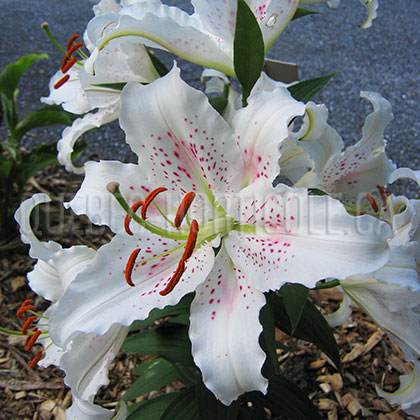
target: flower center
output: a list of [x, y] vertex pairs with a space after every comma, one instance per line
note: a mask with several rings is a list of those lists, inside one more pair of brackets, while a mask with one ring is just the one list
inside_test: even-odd
[[[174, 273], [164, 289], [159, 292], [162, 296], [169, 294], [175, 287], [181, 278], [186, 268], [186, 263], [193, 253], [196, 247], [202, 243], [213, 239], [218, 235], [224, 236], [226, 234], [237, 226], [232, 218], [224, 216], [209, 221], [200, 228], [198, 222], [194, 219], [190, 222], [188, 218], [188, 211], [195, 197], [195, 192], [188, 192], [182, 200], [178, 208], [173, 222], [165, 215], [153, 201], [158, 195], [167, 190], [165, 187], [160, 187], [150, 192], [144, 200], [134, 203], [131, 207], [122, 196], [120, 192], [118, 183], [112, 182], [107, 185], [107, 190], [112, 193], [126, 213], [124, 223], [124, 227], [127, 234], [131, 236], [133, 233], [130, 228], [130, 222], [133, 220], [147, 230], [162, 237], [177, 240], [186, 241], [161, 255], [155, 256], [149, 259], [160, 258], [178, 250], [183, 247], [184, 251]], [[147, 218], [147, 210], [152, 203], [154, 204], [163, 217], [175, 230], [170, 230], [162, 228], [146, 220]], [[134, 287], [135, 285], [132, 280], [132, 274], [136, 261], [138, 255], [141, 249], [137, 248], [131, 254], [127, 262], [125, 272], [125, 280], [129, 286]], [[185, 218], [189, 228], [181, 227], [181, 226]], [[141, 216], [135, 214], [141, 207]], [[143, 263], [148, 260], [142, 260]]]

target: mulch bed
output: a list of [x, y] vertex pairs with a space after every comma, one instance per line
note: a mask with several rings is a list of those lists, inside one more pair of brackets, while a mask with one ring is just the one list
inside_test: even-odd
[[[293, 351], [278, 350], [281, 373], [301, 388], [320, 409], [323, 418], [330, 420], [372, 419], [385, 420], [414, 419], [377, 396], [374, 384], [380, 384], [385, 390], [392, 391], [398, 387], [398, 375], [410, 371], [410, 365], [403, 360], [401, 352], [363, 312], [355, 310], [350, 320], [341, 327], [334, 330], [343, 363], [344, 376], [340, 376], [326, 357], [311, 344], [290, 338], [279, 331], [277, 338]], [[30, 354], [24, 351], [22, 337], [0, 335], [0, 420], [12, 419], [35, 420], [65, 419], [65, 410], [71, 403], [71, 392], [63, 385], [63, 373], [55, 367], [30, 369], [26, 363], [36, 355], [36, 349]], [[47, 192], [53, 199], [53, 204], [49, 207], [51, 224], [48, 234], [39, 234], [42, 240], [52, 239], [67, 247], [78, 244], [97, 247], [108, 241], [113, 235], [103, 227], [93, 227], [85, 217], [76, 217], [69, 211], [63, 211], [60, 203], [70, 199], [78, 189], [82, 178], [68, 173], [59, 167], [49, 166], [28, 184], [25, 195], [30, 196], [37, 192]], [[20, 329], [20, 323], [14, 314], [25, 299], [32, 298], [39, 311], [49, 306], [28, 288], [25, 276], [35, 262], [28, 257], [28, 246], [21, 244], [20, 237], [16, 236], [0, 242], [0, 323], [2, 327], [16, 330]], [[110, 385], [99, 392], [96, 401], [109, 408], [113, 407], [121, 395], [134, 380], [133, 370], [141, 358], [122, 351], [113, 364], [110, 374]], [[312, 293], [314, 302], [327, 311], [335, 310], [341, 298], [340, 292], [334, 289]], [[160, 392], [178, 389], [177, 383]]]

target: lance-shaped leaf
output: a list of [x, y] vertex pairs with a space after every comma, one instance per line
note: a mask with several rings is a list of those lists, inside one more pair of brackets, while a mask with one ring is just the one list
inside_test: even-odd
[[187, 388], [178, 393], [177, 397], [173, 400], [160, 418], [160, 420], [197, 420], [199, 411], [195, 393], [195, 387], [190, 387], [192, 388]]
[[340, 73], [338, 72], [323, 76], [309, 79], [299, 82], [288, 87], [288, 89], [292, 95], [296, 100], [301, 101], [306, 103], [319, 91], [335, 76]]
[[168, 394], [164, 394], [152, 399], [148, 400], [141, 401], [140, 403], [134, 404], [129, 407], [129, 415], [127, 420], [153, 420], [160, 419], [163, 413], [172, 402], [178, 397], [178, 393], [172, 393]]
[[291, 325], [291, 334], [293, 335], [300, 320], [305, 307], [309, 292], [309, 289], [302, 285], [298, 284], [286, 284], [281, 288], [280, 293], [283, 299], [283, 303], [285, 306]]

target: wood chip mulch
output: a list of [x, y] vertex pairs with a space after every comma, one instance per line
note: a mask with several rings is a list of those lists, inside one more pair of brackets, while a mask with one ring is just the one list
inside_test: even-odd
[[[399, 384], [398, 376], [411, 370], [410, 364], [404, 361], [400, 349], [361, 311], [356, 309], [348, 322], [334, 331], [340, 350], [344, 374], [342, 378], [324, 354], [308, 343], [290, 338], [278, 331], [277, 338], [292, 351], [279, 350], [278, 355], [282, 374], [299, 386], [319, 408], [324, 420], [358, 420], [362, 419], [395, 420], [414, 419], [377, 396], [374, 385], [378, 384], [389, 392], [395, 390]], [[27, 420], [65, 420], [65, 409], [71, 404], [71, 393], [63, 383], [63, 373], [55, 367], [30, 369], [26, 363], [36, 355], [36, 348], [29, 354], [24, 351], [22, 337], [0, 335], [0, 420], [18, 419]], [[71, 212], [63, 210], [59, 203], [70, 200], [78, 188], [82, 178], [69, 174], [59, 167], [50, 166], [30, 182], [25, 193], [27, 198], [37, 192], [47, 192], [54, 200], [49, 209], [51, 216], [51, 227], [47, 234], [40, 234], [43, 240], [51, 239], [61, 243], [65, 247], [80, 244], [96, 247], [109, 241], [113, 234], [103, 227], [92, 227], [86, 218], [73, 216]], [[28, 247], [20, 242], [20, 237], [16, 236], [0, 241], [0, 326], [18, 331], [21, 326], [14, 313], [25, 299], [32, 298], [38, 310], [43, 310], [49, 305], [27, 288], [26, 273], [31, 270], [34, 263], [28, 256]], [[95, 401], [111, 409], [121, 395], [135, 379], [133, 372], [135, 366], [143, 359], [122, 351], [111, 367], [109, 386], [100, 390]], [[335, 309], [341, 300], [340, 292], [336, 290], [324, 290], [312, 294], [313, 301], [327, 312]], [[166, 392], [178, 389], [179, 385], [175, 383], [160, 392]]]

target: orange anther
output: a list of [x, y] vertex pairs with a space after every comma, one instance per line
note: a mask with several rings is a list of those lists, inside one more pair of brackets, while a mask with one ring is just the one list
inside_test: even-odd
[[148, 194], [149, 195], [145, 198], [141, 211], [141, 216], [145, 221], [146, 217], [146, 213], [149, 206], [156, 197], [159, 194], [167, 190], [167, 188], [163, 187], [159, 187], [157, 188]]
[[183, 274], [185, 269], [185, 260], [181, 259], [172, 277], [169, 281], [165, 288], [161, 291], [158, 293], [162, 296], [164, 296], [170, 293], [175, 287], [177, 285]]
[[69, 50], [73, 44], [76, 39], [80, 37], [80, 35], [76, 33], [77, 34], [72, 35], [69, 39], [66, 46], [66, 49]]
[[77, 61], [77, 59], [75, 58], [71, 58], [68, 62], [67, 60], [65, 64], [61, 66], [61, 70], [64, 74], [65, 73], [70, 70]]
[[125, 277], [126, 281], [129, 286], [134, 287], [135, 285], [132, 281], [131, 277], [135, 262], [139, 252], [140, 252], [140, 248], [136, 248], [131, 254], [127, 262], [125, 272]]
[[65, 58], [69, 59], [72, 55], [75, 52], [84, 45], [83, 42], [79, 42], [71, 46], [68, 50]]
[[28, 299], [23, 302], [18, 310], [17, 309], [16, 315], [18, 319], [23, 320], [23, 314], [28, 310], [35, 310], [35, 306], [31, 305], [32, 301], [31, 299]]
[[367, 199], [372, 208], [375, 212], [378, 212], [379, 208], [379, 207], [372, 195], [369, 193], [367, 193], [366, 196]]
[[26, 339], [24, 345], [24, 349], [27, 351], [29, 351], [33, 346], [42, 332], [39, 329], [35, 328], [32, 331], [34, 332], [33, 335], [29, 335]]
[[30, 316], [24, 323], [21, 329], [22, 334], [26, 335], [28, 329], [33, 322], [37, 320], [37, 317], [35, 316]]
[[378, 185], [376, 185], [376, 186], [379, 191], [381, 199], [383, 203], [384, 211], [386, 211], [387, 203], [387, 197], [388, 199], [386, 192], [382, 186]]
[[41, 350], [39, 350], [37, 354], [32, 361], [28, 362], [28, 366], [31, 368], [35, 368], [33, 367], [41, 360], [43, 355], [43, 351]]
[[[131, 236], [133, 234], [129, 226], [132, 218], [131, 217], [128, 213], [125, 217], [124, 224], [125, 232]], [[143, 201], [138, 201], [131, 206], [132, 211], [135, 212], [143, 205]]]
[[70, 77], [67, 73], [63, 78], [58, 81], [54, 86], [54, 89], [58, 89], [59, 88], [67, 82], [70, 78]]
[[195, 219], [193, 220], [192, 220], [189, 234], [182, 259], [182, 260], [187, 261], [191, 256], [194, 250], [199, 230], [199, 226], [197, 221]]
[[178, 208], [175, 218], [174, 223], [177, 228], [180, 227], [181, 224], [185, 216], [195, 197], [195, 193], [193, 192], [188, 192], [184, 197], [181, 203]]

